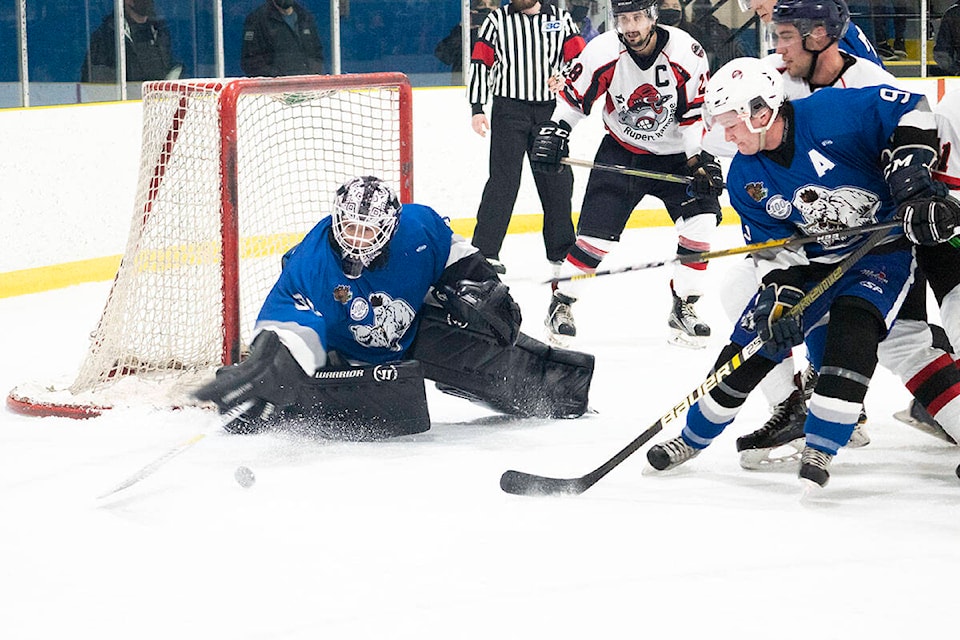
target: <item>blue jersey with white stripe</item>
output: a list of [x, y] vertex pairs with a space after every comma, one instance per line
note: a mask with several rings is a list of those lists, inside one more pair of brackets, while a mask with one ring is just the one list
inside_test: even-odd
[[838, 42], [838, 47], [842, 50], [858, 57], [866, 59], [876, 64], [882, 68], [885, 68], [883, 63], [877, 52], [870, 41], [864, 33], [854, 22], [850, 21], [846, 30], [841, 38]]

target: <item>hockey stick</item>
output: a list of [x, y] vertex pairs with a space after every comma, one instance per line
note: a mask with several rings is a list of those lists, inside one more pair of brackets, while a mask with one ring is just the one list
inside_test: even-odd
[[[695, 403], [762, 348], [763, 342], [758, 335], [728, 361], [709, 374], [705, 381], [630, 443], [608, 460], [592, 471], [582, 476], [574, 478], [553, 478], [512, 470], [503, 473], [500, 480], [500, 487], [504, 492], [516, 495], [579, 495], [591, 487], [661, 431], [665, 425], [681, 418], [688, 408]], [[786, 315], [792, 317], [801, 314], [876, 245], [888, 235], [888, 229], [880, 229], [872, 233], [861, 246], [848, 256], [819, 283], [803, 296]]]
[[588, 279], [603, 276], [659, 267], [674, 264], [685, 264], [703, 262], [718, 258], [760, 251], [768, 249], [802, 245], [828, 236], [841, 237], [891, 229], [902, 226], [901, 221], [892, 221], [865, 226], [820, 232], [805, 236], [794, 236], [745, 245], [740, 247], [680, 255], [664, 260], [630, 265], [592, 272], [553, 278], [542, 283], [547, 284]]
[[686, 176], [632, 168], [621, 165], [616, 165], [597, 163], [592, 161], [567, 158], [562, 158], [559, 162], [571, 166], [575, 166], [613, 172], [638, 177], [688, 185], [693, 182], [693, 177]]
[[[98, 496], [97, 499], [102, 499], [119, 492], [139, 482], [152, 474], [175, 457], [191, 448], [205, 438], [212, 430], [198, 433], [172, 448], [156, 459], [139, 470], [111, 489]], [[221, 428], [235, 419], [253, 405], [253, 401], [249, 400], [223, 415], [216, 428]]]

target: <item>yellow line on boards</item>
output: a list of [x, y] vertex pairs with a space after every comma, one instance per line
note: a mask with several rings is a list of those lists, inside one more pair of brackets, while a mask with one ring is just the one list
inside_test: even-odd
[[[47, 291], [85, 283], [111, 280], [115, 276], [122, 256], [116, 255], [53, 265], [0, 273], [0, 298], [5, 298]], [[637, 228], [673, 226], [665, 210], [636, 210], [627, 223], [626, 228]], [[512, 217], [508, 230], [508, 234], [532, 233], [541, 231], [542, 225], [542, 214], [517, 214]], [[450, 221], [450, 226], [456, 233], [465, 237], [471, 237], [476, 223], [473, 218], [455, 218]], [[739, 224], [739, 220], [731, 208], [727, 207], [724, 211], [723, 225]], [[283, 237], [276, 246], [284, 249], [292, 243], [290, 237]]]

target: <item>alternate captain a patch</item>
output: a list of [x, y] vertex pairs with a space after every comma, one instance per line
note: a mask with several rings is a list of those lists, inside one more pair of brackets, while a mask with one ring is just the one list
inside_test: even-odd
[[754, 201], [759, 202], [768, 196], [768, 191], [762, 182], [750, 182], [745, 185], [745, 189], [748, 194]]

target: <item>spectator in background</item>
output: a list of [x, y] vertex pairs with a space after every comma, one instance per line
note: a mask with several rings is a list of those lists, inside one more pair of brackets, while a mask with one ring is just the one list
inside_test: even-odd
[[944, 75], [960, 75], [960, 3], [955, 3], [947, 9], [942, 18], [936, 37], [933, 55], [938, 66]]
[[707, 53], [710, 64], [710, 70], [713, 72], [730, 60], [748, 55], [740, 41], [729, 27], [721, 23], [714, 13], [714, 9], [709, 0], [692, 0], [692, 18], [683, 28], [690, 33], [693, 38], [698, 41]]
[[[560, 74], [586, 45], [569, 13], [552, 5], [534, 0], [511, 0], [510, 4], [491, 12], [481, 25], [471, 59], [467, 86], [472, 112], [471, 127], [478, 135], [485, 136], [490, 130], [489, 174], [477, 213], [477, 222], [472, 242], [499, 273], [506, 273], [499, 255], [519, 192], [523, 161], [530, 143], [549, 122], [555, 106], [555, 96], [548, 81]], [[547, 259], [558, 268], [576, 239], [570, 211], [574, 178], [569, 166], [563, 166], [554, 174], [533, 173], [543, 209], [543, 237]], [[490, 121], [484, 113], [484, 106], [492, 99]]]
[[585, 42], [588, 42], [600, 33], [599, 29], [594, 25], [592, 15], [596, 16], [598, 12], [597, 4], [596, 0], [570, 0], [569, 5], [569, 11], [574, 21], [578, 26]]
[[[137, 82], [179, 78], [183, 66], [173, 61], [170, 33], [166, 21], [157, 17], [153, 0], [124, 0], [124, 16], [126, 71], [126, 81]], [[81, 82], [111, 83], [117, 80], [115, 14], [110, 12], [90, 37], [90, 44], [81, 72]]]
[[[437, 44], [434, 54], [443, 64], [451, 66], [453, 72], [462, 72], [462, 48], [461, 23], [457, 23], [446, 37]], [[470, 27], [470, 38], [471, 48], [476, 41], [479, 27], [490, 12], [500, 7], [499, 0], [473, 0], [470, 13], [471, 22]]]
[[686, 19], [684, 8], [681, 4], [680, 0], [661, 0], [659, 7], [659, 17], [658, 24], [671, 26], [679, 28], [689, 32], [689, 25]]
[[241, 68], [246, 76], [279, 76], [317, 74], [323, 73], [323, 52], [314, 15], [305, 8], [292, 0], [267, 0], [264, 4], [251, 12], [245, 19], [241, 55]]
[[[888, 61], [907, 58], [904, 39], [907, 21], [910, 11], [909, 4], [910, 0], [874, 0], [874, 28], [877, 52], [883, 60]], [[891, 22], [893, 29], [893, 42], [891, 47], [890, 38], [890, 28]]]

